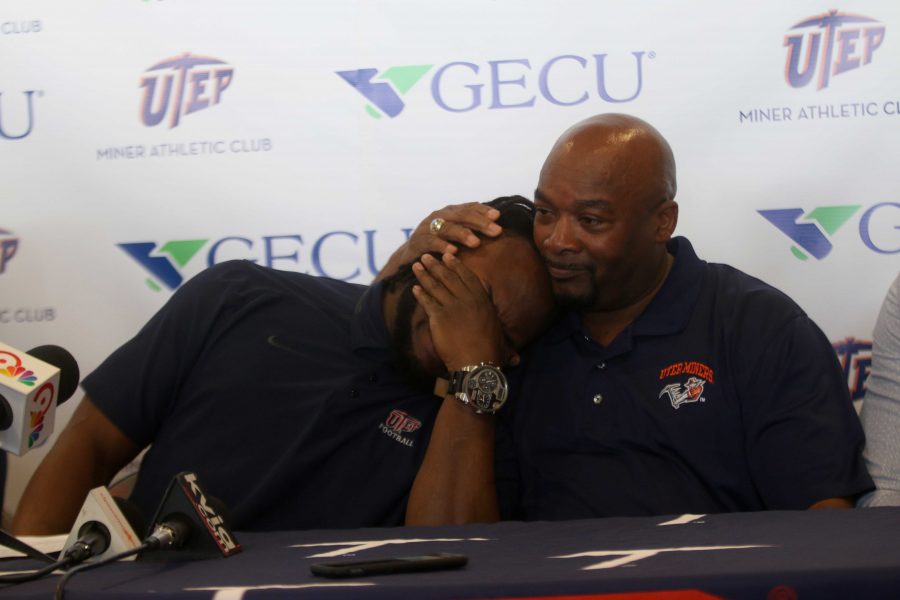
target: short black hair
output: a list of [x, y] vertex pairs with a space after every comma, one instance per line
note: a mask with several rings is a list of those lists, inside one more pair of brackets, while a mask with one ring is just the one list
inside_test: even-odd
[[[519, 195], [499, 197], [484, 203], [500, 211], [500, 217], [495, 221], [506, 232], [523, 237], [529, 240], [533, 240], [533, 224], [535, 211], [533, 202]], [[486, 236], [476, 232], [479, 237], [485, 238]]]

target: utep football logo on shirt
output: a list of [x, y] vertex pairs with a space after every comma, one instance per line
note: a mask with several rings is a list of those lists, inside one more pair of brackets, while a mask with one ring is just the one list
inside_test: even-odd
[[685, 375], [689, 375], [686, 381], [675, 382], [665, 385], [659, 393], [657, 398], [668, 397], [673, 409], [679, 409], [682, 405], [690, 403], [703, 403], [706, 399], [702, 396], [705, 384], [714, 384], [714, 370], [702, 363], [694, 361], [684, 361], [672, 364], [662, 369], [659, 376], [659, 380]]
[[379, 423], [379, 429], [386, 435], [396, 441], [410, 447], [414, 446], [414, 441], [401, 434], [405, 433], [410, 433], [419, 429], [422, 424], [420, 420], [416, 419], [404, 411], [397, 409], [393, 409], [383, 423]]
[[804, 19], [793, 26], [790, 31], [801, 30], [795, 34], [787, 34], [783, 45], [788, 48], [785, 69], [785, 77], [788, 84], [796, 89], [809, 84], [818, 70], [816, 89], [821, 90], [829, 85], [831, 76], [835, 76], [871, 63], [875, 52], [884, 42], [885, 26], [875, 19], [866, 16], [846, 13], [831, 10], [823, 14]]
[[[169, 114], [169, 129], [179, 125], [182, 115], [187, 115], [220, 103], [222, 94], [232, 82], [235, 70], [222, 60], [209, 57], [193, 56], [188, 52], [180, 56], [165, 60], [147, 69], [146, 74], [142, 79], [140, 87], [145, 88], [141, 108], [141, 117], [144, 124], [149, 127], [158, 125]], [[173, 84], [175, 89], [173, 96]]]

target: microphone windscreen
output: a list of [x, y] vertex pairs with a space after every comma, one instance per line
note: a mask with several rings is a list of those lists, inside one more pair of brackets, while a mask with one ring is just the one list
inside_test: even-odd
[[27, 354], [52, 365], [60, 370], [60, 375], [57, 405], [61, 404], [72, 396], [76, 390], [80, 379], [80, 372], [76, 361], [72, 354], [60, 346], [52, 345], [42, 345], [29, 350]]

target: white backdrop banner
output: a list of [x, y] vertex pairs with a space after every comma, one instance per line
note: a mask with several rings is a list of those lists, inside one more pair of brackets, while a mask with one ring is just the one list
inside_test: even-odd
[[[512, 1], [457, 0], [451, 3], [330, 0], [325, 2], [174, 0], [4, 0], [0, 10], [0, 340], [22, 349], [50, 342], [70, 349], [86, 374], [144, 323], [187, 278], [220, 261], [239, 258], [282, 269], [366, 283], [427, 212], [444, 205], [514, 194], [531, 197], [543, 159], [559, 133], [582, 118], [601, 112], [627, 112], [652, 122], [671, 142], [679, 168], [680, 233], [689, 237], [702, 258], [734, 265], [784, 290], [816, 320], [834, 343], [855, 400], [862, 396], [877, 309], [900, 266], [900, 6], [896, 1], [797, 2], [694, 2]], [[46, 446], [21, 458], [12, 457], [6, 510], [16, 505], [26, 480], [46, 451]], [[67, 422], [78, 397], [59, 410], [58, 427]]]

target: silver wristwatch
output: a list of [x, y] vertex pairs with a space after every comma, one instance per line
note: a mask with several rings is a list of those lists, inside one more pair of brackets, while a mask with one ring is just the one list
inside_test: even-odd
[[449, 381], [446, 393], [454, 396], [471, 408], [478, 414], [495, 414], [507, 400], [508, 392], [508, 386], [506, 378], [498, 366], [488, 363], [481, 363], [477, 365], [464, 366], [461, 370], [449, 373]]

